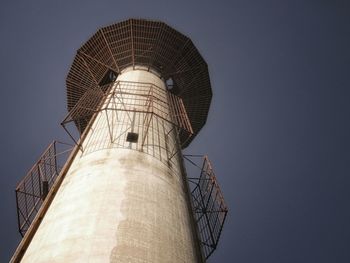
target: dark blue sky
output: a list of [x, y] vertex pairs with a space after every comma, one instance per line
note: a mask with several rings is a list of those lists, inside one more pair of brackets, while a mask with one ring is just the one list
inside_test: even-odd
[[299, 262], [350, 262], [350, 190], [350, 127], [349, 122], [350, 104], [350, 6], [347, 1], [178, 1], [14, 1], [2, 1], [0, 12], [0, 100], [1, 123], [0, 136], [1, 149], [0, 248], [0, 262], [8, 261], [20, 239], [17, 229], [14, 189], [16, 184], [36, 160], [52, 139], [69, 140], [59, 125], [66, 112], [65, 91], [65, 78], [77, 49], [100, 27], [132, 17], [162, 20], [191, 38], [208, 64], [214, 96], [207, 124], [185, 153], [207, 153], [211, 158], [230, 211], [218, 249], [211, 258], [212, 263]]

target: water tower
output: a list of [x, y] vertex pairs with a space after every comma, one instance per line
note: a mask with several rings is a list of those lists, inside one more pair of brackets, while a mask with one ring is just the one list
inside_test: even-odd
[[[61, 123], [73, 141], [72, 146], [60, 151], [61, 143], [55, 141], [48, 147], [16, 188], [19, 232], [24, 236], [10, 262], [161, 262], [204, 262], [216, 248], [226, 216], [227, 210], [209, 159], [204, 155], [199, 166], [195, 160], [202, 156], [182, 154], [182, 149], [188, 146], [205, 124], [212, 96], [207, 65], [190, 39], [162, 22], [139, 19], [131, 19], [99, 29], [78, 51], [66, 79], [68, 114]], [[185, 162], [199, 168], [197, 176], [190, 175]], [[59, 158], [69, 152], [67, 159], [62, 162]], [[71, 131], [71, 125], [76, 127], [78, 132]]]

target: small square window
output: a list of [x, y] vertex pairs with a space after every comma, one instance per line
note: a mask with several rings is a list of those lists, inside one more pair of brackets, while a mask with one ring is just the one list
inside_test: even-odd
[[138, 141], [138, 133], [130, 132], [128, 132], [126, 141], [130, 142], [135, 143]]

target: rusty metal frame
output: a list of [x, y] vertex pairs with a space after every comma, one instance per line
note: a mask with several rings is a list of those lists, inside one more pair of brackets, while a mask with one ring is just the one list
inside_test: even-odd
[[[10, 261], [10, 263], [19, 263], [21, 260], [25, 252], [41, 223], [49, 207], [64, 179], [68, 170], [71, 165], [73, 161], [75, 156], [77, 155], [80, 150], [78, 146], [80, 144], [78, 141], [78, 145], [75, 145], [68, 157], [52, 186], [47, 195], [35, 217], [32, 223], [28, 229], [25, 235], [18, 246], [15, 252]], [[89, 127], [94, 120], [96, 116], [93, 116], [89, 123], [87, 127]], [[84, 131], [81, 137], [83, 141], [86, 136], [86, 132]], [[71, 144], [66, 144], [69, 145]]]
[[[63, 166], [62, 165], [66, 160], [73, 147], [71, 144], [69, 144], [57, 141], [53, 141], [45, 150], [23, 179], [18, 183], [15, 191], [16, 195], [17, 214], [18, 222], [18, 228], [20, 233], [23, 237], [29, 228], [40, 208], [48, 193], [52, 187]], [[62, 147], [64, 145], [64, 149], [57, 149]]]
[[101, 104], [105, 101], [106, 97], [106, 93], [103, 92], [103, 89], [108, 90], [111, 88], [111, 83], [105, 87], [97, 89], [90, 89], [86, 91], [79, 101], [69, 113], [65, 117], [61, 123], [61, 125], [69, 136], [73, 141], [82, 151], [82, 145], [79, 145], [78, 142], [80, 138], [76, 139], [73, 135], [68, 126], [71, 123], [75, 123], [80, 135], [81, 135], [84, 130], [91, 119], [94, 115], [94, 114], [98, 112]]
[[[226, 205], [215, 175], [209, 158], [205, 155], [183, 155], [184, 159], [190, 164], [196, 166], [200, 171], [200, 177], [188, 177], [188, 180], [191, 186], [191, 196], [192, 206], [202, 247], [202, 252], [207, 260], [217, 247], [218, 243], [228, 211], [228, 207]], [[202, 161], [201, 167], [198, 163], [198, 159]]]
[[[190, 140], [193, 134], [193, 130], [181, 98], [151, 83], [124, 81], [118, 81], [108, 87], [108, 92], [104, 93], [101, 89], [93, 89], [89, 90], [82, 96], [77, 104], [71, 110], [64, 119], [61, 124], [76, 145], [77, 141], [67, 127], [68, 123], [75, 123], [80, 131], [86, 130], [84, 126], [95, 113], [104, 111], [106, 112], [109, 135], [112, 143], [114, 143], [113, 133], [114, 119], [108, 117], [107, 111], [125, 111], [131, 123], [132, 120], [129, 113], [145, 113], [143, 124], [144, 127], [140, 151], [143, 151], [143, 147], [146, 146], [145, 140], [147, 136], [153, 116], [156, 116], [161, 119], [172, 124], [171, 129], [164, 134], [168, 137], [171, 132], [176, 132], [179, 137], [187, 138], [182, 142], [185, 143]], [[177, 146], [172, 149], [166, 149], [168, 158], [167, 162], [174, 157], [180, 150]], [[79, 145], [80, 149], [83, 151], [82, 145]], [[126, 101], [132, 99], [133, 103]], [[141, 87], [141, 91], [137, 90]]]
[[[68, 111], [71, 111], [88, 89], [97, 89], [100, 81], [109, 69], [119, 73], [130, 66], [134, 68], [140, 66], [156, 72], [164, 79], [172, 78], [175, 86], [168, 92], [182, 99], [182, 106], [185, 110], [192, 128], [192, 134], [189, 138], [187, 133], [180, 133], [179, 138], [182, 148], [187, 147], [205, 123], [212, 96], [211, 88], [207, 64], [189, 38], [162, 22], [139, 19], [130, 19], [100, 29], [79, 49], [66, 79]], [[88, 118], [74, 122], [81, 133], [86, 124]]]

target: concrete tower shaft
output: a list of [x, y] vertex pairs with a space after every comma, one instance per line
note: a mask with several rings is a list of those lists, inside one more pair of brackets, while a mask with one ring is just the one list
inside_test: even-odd
[[91, 120], [81, 145], [81, 150], [75, 157], [56, 195], [23, 257], [22, 262], [156, 262], [202, 262], [201, 255], [190, 208], [187, 183], [183, 168], [178, 135], [174, 126], [169, 106], [169, 96], [164, 81], [155, 73], [132, 67], [123, 70], [109, 91], [105, 94], [99, 110]]

